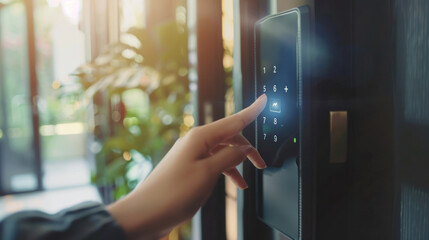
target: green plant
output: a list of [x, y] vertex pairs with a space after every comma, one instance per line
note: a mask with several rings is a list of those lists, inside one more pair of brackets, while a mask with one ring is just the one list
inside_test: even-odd
[[117, 199], [126, 194], [146, 175], [150, 169], [158, 163], [180, 134], [180, 129], [185, 130], [190, 127], [183, 124], [184, 110], [190, 99], [188, 87], [187, 38], [186, 26], [178, 24], [174, 21], [159, 26], [153, 35], [144, 29], [133, 28], [121, 37], [121, 41], [108, 47], [104, 53], [91, 62], [80, 67], [74, 74], [82, 85], [86, 98], [91, 98], [94, 105], [95, 122], [94, 133], [96, 140], [101, 146], [96, 155], [96, 170], [92, 177], [92, 181], [102, 188], [107, 189], [107, 202]]

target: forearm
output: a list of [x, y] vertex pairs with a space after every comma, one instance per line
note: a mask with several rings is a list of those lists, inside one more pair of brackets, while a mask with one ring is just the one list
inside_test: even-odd
[[148, 178], [126, 197], [114, 203], [107, 208], [108, 210], [126, 232], [129, 239], [157, 239], [167, 234], [175, 226], [191, 218], [198, 209], [202, 206], [215, 184], [218, 174], [208, 173], [201, 170], [200, 166], [193, 167], [188, 165], [184, 172], [179, 169], [171, 167], [166, 162], [160, 164]]
[[6, 240], [35, 239], [99, 239], [113, 239], [117, 240], [126, 238], [125, 233], [115, 220], [102, 204], [87, 202], [62, 211], [53, 215], [37, 211], [25, 211], [14, 214], [7, 217], [0, 222], [0, 239]]

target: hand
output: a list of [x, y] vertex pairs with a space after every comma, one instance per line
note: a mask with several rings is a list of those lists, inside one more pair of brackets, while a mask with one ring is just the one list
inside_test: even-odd
[[175, 226], [192, 217], [206, 201], [210, 195], [221, 173], [231, 178], [234, 183], [240, 188], [247, 188], [247, 184], [235, 167], [247, 158], [258, 168], [265, 168], [266, 166], [260, 155], [240, 133], [244, 127], [253, 122], [265, 107], [267, 100], [266, 96], [262, 94], [251, 106], [232, 116], [217, 121], [207, 125], [193, 128], [188, 134], [178, 140], [172, 148], [145, 181], [140, 184], [135, 190], [126, 197], [108, 207], [108, 209], [130, 238], [156, 239], [166, 234]]

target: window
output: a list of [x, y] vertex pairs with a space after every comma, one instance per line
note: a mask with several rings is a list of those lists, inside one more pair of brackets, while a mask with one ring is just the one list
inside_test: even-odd
[[0, 12], [0, 92], [1, 125], [0, 150], [1, 187], [0, 192], [9, 193], [20, 191], [32, 191], [38, 188], [36, 164], [36, 155], [34, 149], [35, 138], [33, 130], [33, 117], [32, 96], [31, 90], [29, 87], [29, 73], [27, 32], [26, 11], [24, 1], [18, 1], [1, 7]]
[[43, 181], [45, 188], [55, 188], [68, 186], [88, 184], [90, 175], [88, 164], [87, 142], [85, 109], [78, 91], [79, 86], [70, 75], [77, 67], [85, 63], [85, 36], [82, 30], [82, 0], [34, 0], [34, 19], [37, 75], [39, 92], [38, 105], [40, 124], [41, 151], [44, 172]]

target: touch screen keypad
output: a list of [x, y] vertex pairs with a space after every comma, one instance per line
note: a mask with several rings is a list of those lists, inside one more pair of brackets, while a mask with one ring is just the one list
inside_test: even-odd
[[269, 167], [279, 163], [279, 150], [286, 145], [291, 144], [296, 144], [298, 131], [298, 87], [298, 76], [297, 71], [298, 67], [297, 60], [297, 45], [296, 38], [288, 39], [288, 36], [278, 36], [276, 32], [261, 26], [261, 32], [267, 31], [270, 34], [261, 34], [259, 37], [259, 59], [257, 59], [257, 95], [266, 94], [268, 99], [267, 106], [258, 118], [257, 125], [257, 148]]
[[259, 219], [269, 226], [283, 233], [289, 239], [297, 240], [302, 238], [301, 230], [303, 216], [300, 211], [306, 207], [301, 204], [301, 193], [304, 185], [301, 180], [302, 172], [305, 168], [300, 153], [305, 145], [300, 145], [306, 142], [302, 137], [304, 131], [309, 131], [302, 123], [305, 115], [307, 120], [309, 109], [302, 109], [309, 100], [309, 92], [307, 88], [310, 84], [308, 74], [309, 65], [307, 61], [309, 21], [308, 8], [302, 7], [265, 17], [255, 24], [255, 78], [256, 98], [265, 93], [268, 99], [266, 107], [256, 120], [256, 148], [269, 167], [256, 172], [256, 195], [257, 211]]

